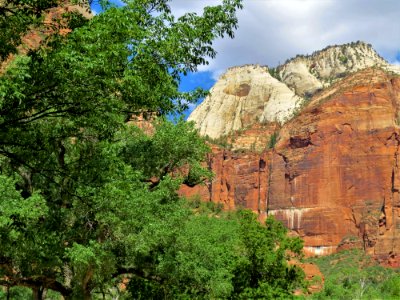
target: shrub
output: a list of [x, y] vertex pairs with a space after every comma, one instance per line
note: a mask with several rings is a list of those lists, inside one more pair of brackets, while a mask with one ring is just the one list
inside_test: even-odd
[[343, 55], [338, 57], [340, 58], [339, 59], [342, 64], [346, 64], [348, 61], [348, 57], [347, 57]]
[[280, 81], [282, 80], [280, 75], [279, 70], [278, 68], [269, 68], [269, 71], [270, 75]]
[[274, 148], [276, 144], [278, 139], [279, 133], [275, 131], [271, 136], [268, 144], [268, 149], [272, 149]]

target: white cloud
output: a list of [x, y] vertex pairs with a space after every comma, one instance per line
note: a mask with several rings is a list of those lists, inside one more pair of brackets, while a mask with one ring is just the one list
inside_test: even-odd
[[171, 0], [170, 5], [176, 17], [177, 16], [178, 17], [182, 15], [187, 12], [192, 12], [201, 13], [204, 7], [207, 6], [217, 5], [221, 3], [221, 1], [217, 0]]
[[[400, 49], [400, 0], [263, 0], [244, 0], [244, 9], [238, 13], [239, 21], [239, 27], [234, 40], [226, 39], [216, 41], [214, 45], [218, 53], [217, 58], [210, 62], [209, 66], [203, 67], [199, 70], [207, 70], [213, 72], [215, 77], [230, 66], [252, 63], [274, 66], [298, 54], [308, 54], [325, 47], [329, 45], [346, 43], [359, 40], [371, 43], [378, 53], [391, 62], [396, 61], [396, 55]], [[216, 4], [222, 2], [215, 0], [172, 0], [171, 5], [174, 12], [179, 15], [189, 11], [201, 12], [203, 6]]]

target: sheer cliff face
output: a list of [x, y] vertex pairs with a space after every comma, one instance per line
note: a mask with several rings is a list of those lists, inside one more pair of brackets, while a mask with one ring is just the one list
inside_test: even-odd
[[200, 191], [204, 199], [222, 203], [229, 209], [240, 207], [250, 208], [263, 218], [267, 215], [273, 215], [284, 223], [293, 232], [304, 239], [306, 252], [313, 254], [328, 254], [340, 248], [362, 247], [375, 257], [393, 265], [400, 264], [400, 184], [399, 155], [400, 131], [399, 122], [400, 100], [400, 77], [373, 68], [358, 72], [333, 86], [314, 98], [300, 114], [281, 128], [275, 149], [258, 154], [250, 151], [237, 153], [215, 147], [209, 161], [209, 165], [216, 175], [208, 187], [197, 187], [193, 190], [187, 189], [181, 191], [186, 195]]
[[[239, 130], [247, 129], [255, 124], [262, 124], [274, 122], [284, 124], [300, 111], [300, 109], [315, 93], [325, 89], [335, 82], [340, 80], [349, 74], [368, 67], [377, 66], [394, 71], [399, 71], [395, 67], [390, 65], [385, 61], [367, 44], [359, 42], [340, 46], [332, 46], [308, 56], [299, 56], [274, 69], [270, 69], [256, 65], [252, 65], [230, 68], [217, 82], [211, 90], [209, 96], [193, 112], [188, 119], [195, 122], [201, 133], [215, 139], [232, 133]], [[250, 147], [252, 143], [246, 145]]]
[[400, 77], [392, 77], [379, 70], [369, 69], [355, 74], [326, 92], [326, 97], [315, 98], [307, 109], [302, 112], [299, 117], [284, 126], [280, 133], [280, 139], [270, 157], [270, 196], [267, 200], [268, 214], [272, 214], [285, 222], [288, 227], [302, 236], [305, 242], [306, 250], [317, 254], [333, 251], [338, 247], [362, 247], [379, 258], [387, 258], [389, 253], [396, 255], [400, 248], [400, 234], [399, 163], [399, 136], [398, 115], [400, 104]]

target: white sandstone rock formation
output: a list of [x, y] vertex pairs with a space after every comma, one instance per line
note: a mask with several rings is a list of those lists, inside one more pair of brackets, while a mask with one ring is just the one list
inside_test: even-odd
[[358, 42], [337, 46], [331, 46], [307, 56], [298, 56], [290, 60], [283, 65], [278, 67], [277, 70], [282, 81], [288, 85], [297, 95], [304, 96], [311, 96], [315, 91], [328, 86], [333, 82], [345, 76], [350, 73], [369, 67], [376, 66], [386, 68], [390, 66], [383, 58], [379, 56], [371, 46], [363, 42]]
[[303, 99], [299, 97], [283, 83], [272, 77], [269, 73], [268, 68], [257, 65], [248, 65], [246, 66], [230, 68], [217, 82], [210, 91], [210, 95], [195, 109], [189, 117], [187, 121], [195, 121], [201, 135], [207, 135], [212, 138], [216, 138], [228, 134], [233, 131], [248, 127], [258, 122], [262, 123], [277, 121], [281, 123], [290, 118], [303, 101]]

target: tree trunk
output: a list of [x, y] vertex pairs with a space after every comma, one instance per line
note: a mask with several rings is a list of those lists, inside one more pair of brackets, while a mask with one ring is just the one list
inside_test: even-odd
[[94, 271], [92, 266], [89, 266], [89, 267], [82, 281], [82, 285], [83, 299], [86, 300], [91, 300], [91, 292], [90, 283], [93, 276]]
[[74, 293], [67, 295], [63, 295], [63, 299], [66, 300], [72, 300], [79, 299], [86, 300], [90, 300], [92, 299], [91, 295], [91, 291], [89, 290], [83, 290], [83, 289], [78, 293]]
[[90, 300], [92, 299], [91, 295], [91, 291], [90, 290], [86, 290], [85, 288], [84, 292], [83, 297], [84, 300]]
[[36, 300], [42, 300], [43, 298], [43, 296], [44, 288], [39, 286], [40, 287], [36, 287], [32, 288], [33, 295], [33, 299]]

